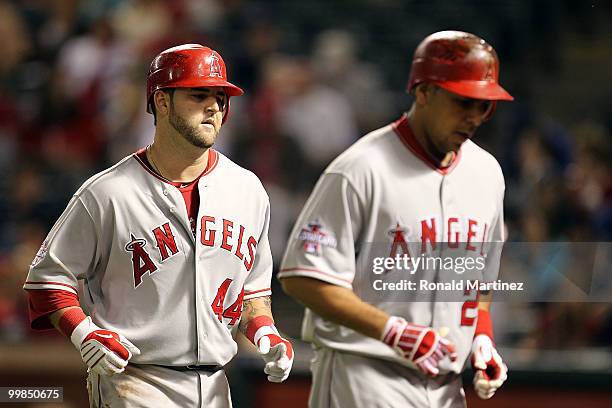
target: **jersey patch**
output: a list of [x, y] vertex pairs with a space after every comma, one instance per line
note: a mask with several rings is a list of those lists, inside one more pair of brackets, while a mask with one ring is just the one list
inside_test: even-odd
[[31, 267], [34, 267], [39, 264], [46, 255], [48, 251], [48, 240], [45, 240], [37, 252], [32, 262], [31, 263]]
[[327, 231], [323, 224], [316, 220], [308, 222], [307, 226], [303, 227], [298, 235], [298, 240], [303, 242], [303, 248], [305, 252], [312, 254], [319, 255], [322, 247], [328, 247], [333, 249], [337, 247], [337, 240], [333, 233]]

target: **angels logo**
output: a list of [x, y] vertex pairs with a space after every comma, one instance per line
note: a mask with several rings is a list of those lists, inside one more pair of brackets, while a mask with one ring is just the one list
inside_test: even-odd
[[402, 227], [399, 222], [396, 222], [396, 225], [389, 230], [388, 233], [393, 239], [391, 249], [389, 256], [392, 257], [399, 254], [401, 255], [405, 254], [410, 257], [410, 250], [409, 252], [406, 236], [409, 235], [409, 231], [407, 227]]
[[132, 259], [134, 282], [134, 288], [138, 287], [142, 282], [143, 275], [147, 273], [152, 274], [158, 269], [154, 262], [144, 248], [146, 245], [146, 240], [134, 237], [134, 235], [130, 233], [132, 240], [125, 245], [125, 250], [132, 253]]
[[219, 57], [215, 54], [213, 52], [207, 59], [206, 57], [206, 62], [208, 63], [210, 67], [209, 72], [209, 77], [216, 77], [223, 78], [223, 75], [222, 71]]
[[319, 255], [322, 246], [333, 248], [337, 248], [337, 242], [335, 236], [331, 233], [324, 231], [324, 226], [317, 220], [309, 222], [306, 227], [302, 228], [298, 236], [298, 240], [303, 241], [303, 248], [305, 252], [317, 255]]

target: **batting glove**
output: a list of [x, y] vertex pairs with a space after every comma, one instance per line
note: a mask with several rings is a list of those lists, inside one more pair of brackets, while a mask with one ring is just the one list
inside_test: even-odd
[[294, 357], [291, 343], [280, 336], [280, 335], [274, 326], [263, 326], [257, 330], [254, 336], [254, 343], [257, 347], [259, 352], [266, 364], [264, 370], [267, 375], [268, 381], [278, 383], [285, 381], [289, 376], [292, 366]]
[[421, 372], [429, 376], [434, 376], [439, 373], [438, 364], [444, 357], [448, 356], [451, 361], [456, 361], [457, 355], [453, 343], [443, 338], [432, 328], [407, 322], [401, 317], [391, 316], [387, 322], [381, 340], [391, 347], [402, 357], [413, 362]]
[[265, 363], [264, 371], [268, 376], [268, 381], [278, 383], [282, 382], [288, 378], [292, 367], [294, 357], [293, 348], [290, 342], [281, 337], [274, 324], [273, 320], [270, 316], [262, 315], [254, 318], [250, 321], [246, 330], [245, 335], [257, 348]]
[[472, 344], [472, 351], [471, 360], [475, 373], [473, 381], [475, 391], [481, 399], [490, 399], [502, 385], [507, 378], [507, 367], [503, 362], [501, 357], [494, 346], [490, 337], [481, 333], [475, 337]]
[[87, 317], [77, 325], [70, 337], [71, 341], [80, 352], [82, 358], [89, 370], [101, 375], [113, 375], [123, 372], [131, 357], [140, 354], [140, 350], [122, 335], [112, 331], [103, 329], [94, 324], [89, 316]]

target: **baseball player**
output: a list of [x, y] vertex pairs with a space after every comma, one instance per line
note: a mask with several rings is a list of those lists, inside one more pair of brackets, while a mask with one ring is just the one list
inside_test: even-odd
[[[438, 292], [430, 293], [430, 301], [409, 301], [390, 291], [378, 298], [364, 298], [372, 271], [359, 267], [375, 243], [384, 245], [389, 256], [427, 252], [444, 243], [450, 248], [461, 246], [467, 252], [480, 252], [481, 243], [502, 242], [504, 181], [500, 166], [491, 155], [471, 141], [475, 131], [494, 112], [496, 101], [514, 99], [498, 83], [498, 59], [493, 47], [473, 34], [456, 31], [444, 31], [427, 36], [415, 51], [408, 86], [415, 100], [409, 111], [396, 121], [365, 136], [341, 155], [324, 171], [295, 225], [278, 274], [285, 291], [307, 307], [302, 336], [313, 344], [315, 355], [312, 364], [313, 382], [309, 402], [311, 407], [458, 407], [466, 405], [460, 374], [470, 359], [475, 370], [474, 387], [481, 399], [490, 398], [506, 379], [507, 369], [495, 347], [489, 309], [490, 295], [477, 297], [477, 290], [462, 292], [462, 301], [437, 301]], [[385, 276], [398, 272], [391, 269]]]
[[74, 196], [50, 232], [33, 261], [24, 288], [28, 291], [32, 328], [37, 329], [57, 328], [74, 344], [88, 368], [88, 387], [91, 407], [231, 407], [230, 391], [223, 367], [238, 351], [234, 337], [239, 329], [259, 348], [269, 382], [283, 382], [289, 374], [293, 359], [292, 345], [275, 330], [270, 306], [272, 261], [268, 239], [270, 209], [268, 196], [258, 178], [212, 148], [222, 124], [228, 119], [230, 97], [244, 94], [240, 88], [227, 81], [225, 62], [216, 51], [198, 44], [186, 44], [165, 50], [153, 59], [147, 78], [147, 108], [157, 124], [153, 143], [86, 181]]

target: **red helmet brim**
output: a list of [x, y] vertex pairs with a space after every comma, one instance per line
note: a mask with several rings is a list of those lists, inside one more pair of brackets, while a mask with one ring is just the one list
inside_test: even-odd
[[160, 88], [160, 89], [169, 88], [194, 88], [217, 87], [223, 87], [228, 95], [229, 96], [239, 96], [244, 94], [244, 91], [239, 87], [229, 82], [225, 81], [221, 79], [217, 80], [208, 78], [204, 81], [197, 79], [189, 80], [177, 81], [170, 86]]
[[485, 81], [462, 80], [458, 81], [434, 81], [435, 84], [448, 91], [456, 94], [462, 96], [475, 99], [488, 100], [502, 100], [511, 101], [515, 99], [503, 88], [497, 82]]

